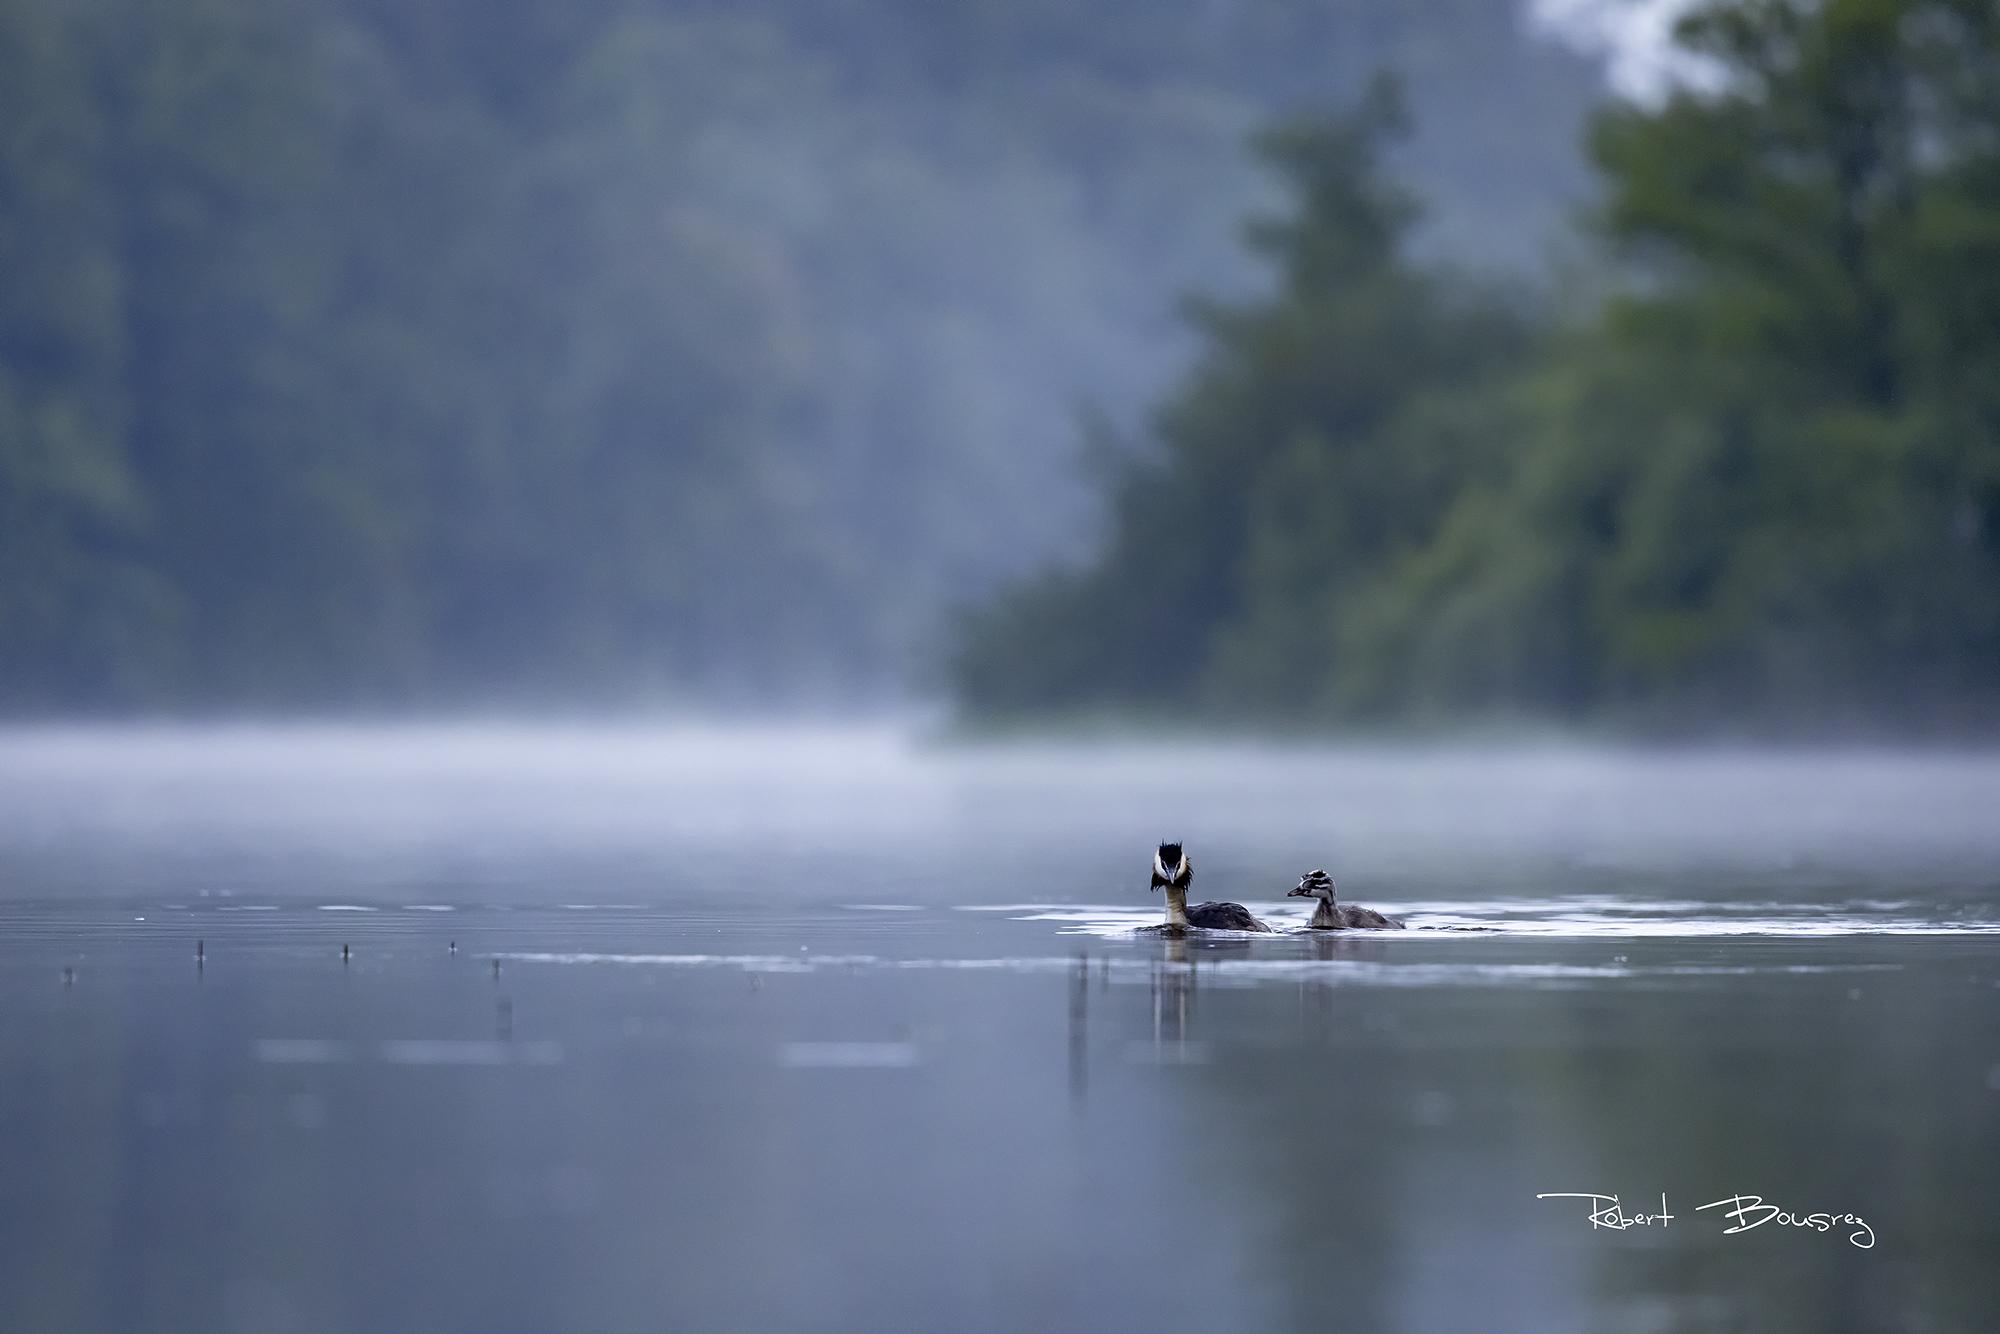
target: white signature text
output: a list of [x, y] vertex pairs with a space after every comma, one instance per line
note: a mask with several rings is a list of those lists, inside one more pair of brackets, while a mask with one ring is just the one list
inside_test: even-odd
[[[1766, 1202], [1762, 1196], [1736, 1194], [1696, 1207], [1696, 1212], [1722, 1210], [1720, 1217], [1733, 1221], [1722, 1235], [1743, 1233], [1768, 1224], [1827, 1233], [1837, 1228], [1847, 1228], [1846, 1239], [1857, 1248], [1870, 1249], [1875, 1246], [1875, 1233], [1862, 1216], [1849, 1212], [1796, 1213]], [[1635, 1227], [1667, 1227], [1677, 1217], [1669, 1212], [1665, 1192], [1660, 1193], [1658, 1212], [1628, 1211], [1617, 1194], [1570, 1192], [1538, 1193], [1537, 1199], [1581, 1199], [1588, 1202], [1585, 1217], [1593, 1229], [1602, 1228], [1621, 1231]]]

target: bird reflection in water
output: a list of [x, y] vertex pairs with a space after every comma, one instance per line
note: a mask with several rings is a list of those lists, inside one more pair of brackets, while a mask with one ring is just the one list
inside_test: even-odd
[[1150, 973], [1154, 1048], [1156, 1055], [1164, 1056], [1170, 1041], [1176, 1053], [1185, 1054], [1186, 1027], [1196, 985], [1196, 975], [1185, 938], [1169, 936], [1162, 939], [1162, 957], [1154, 963]]
[[[1381, 960], [1388, 956], [1389, 951], [1380, 938], [1370, 934], [1332, 931], [1310, 931], [1302, 933], [1300, 938], [1306, 946], [1312, 960], [1325, 965], [1343, 962]], [[1309, 1013], [1319, 1017], [1329, 1014], [1334, 1008], [1332, 983], [1336, 980], [1335, 969], [1324, 972], [1309, 972], [1301, 975], [1298, 984], [1299, 1019], [1303, 1027]]]
[[[1248, 941], [1199, 941], [1164, 935], [1157, 937], [1159, 953], [1151, 959], [1148, 974], [1153, 1041], [1136, 1040], [1123, 1049], [1127, 1062], [1160, 1065], [1198, 1064], [1205, 1058], [1206, 1047], [1189, 1033], [1204, 959], [1210, 962], [1221, 956], [1246, 957], [1253, 953]], [[1089, 1093], [1089, 1014], [1094, 962], [1086, 951], [1075, 956], [1067, 973], [1068, 1081], [1072, 1102], [1080, 1106]], [[1111, 959], [1096, 959], [1095, 982], [1099, 991], [1108, 991], [1111, 984]]]
[[1203, 960], [1212, 963], [1222, 957], [1249, 957], [1253, 952], [1250, 941], [1228, 940], [1194, 940], [1165, 936], [1160, 940], [1160, 954], [1151, 967], [1153, 1038], [1151, 1058], [1159, 1064], [1186, 1064], [1198, 1062], [1205, 1052], [1201, 1043], [1189, 1039], [1189, 1020], [1195, 1006]]
[[1070, 978], [1069, 1005], [1069, 1087], [1072, 1100], [1079, 1105], [1086, 1099], [1088, 1087], [1088, 998], [1090, 975], [1090, 962], [1087, 950], [1076, 958]]
[[[1073, 1101], [1079, 1105], [1085, 1100], [1088, 1090], [1088, 1017], [1092, 972], [1090, 955], [1087, 950], [1075, 957], [1069, 977], [1069, 1085]], [[1108, 993], [1111, 986], [1111, 961], [1107, 956], [1096, 959], [1095, 982], [1099, 993]]]

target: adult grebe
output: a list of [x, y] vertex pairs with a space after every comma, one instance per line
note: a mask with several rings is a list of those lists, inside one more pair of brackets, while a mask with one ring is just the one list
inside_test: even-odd
[[1271, 928], [1238, 903], [1222, 901], [1203, 902], [1190, 908], [1186, 901], [1192, 878], [1191, 864], [1180, 843], [1160, 843], [1152, 869], [1151, 888], [1166, 890], [1166, 918], [1161, 930], [1174, 933], [1188, 928], [1221, 929], [1269, 933]]
[[1314, 929], [1406, 929], [1403, 922], [1370, 909], [1351, 905], [1338, 905], [1335, 901], [1335, 881], [1321, 869], [1314, 869], [1301, 878], [1300, 884], [1288, 893], [1288, 897], [1316, 897], [1321, 901], [1307, 925]]

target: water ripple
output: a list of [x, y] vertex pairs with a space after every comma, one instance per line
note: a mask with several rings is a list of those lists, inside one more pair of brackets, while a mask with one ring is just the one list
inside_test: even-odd
[[[1369, 904], [1404, 920], [1412, 933], [1341, 933], [1387, 941], [1411, 939], [1443, 932], [1574, 938], [1683, 938], [1752, 936], [1814, 938], [1867, 935], [2000, 935], [2000, 922], [1981, 917], [1949, 921], [1897, 912], [1909, 904], [1877, 900], [1859, 900], [1834, 904], [1761, 902], [1730, 904], [1678, 899], [1634, 900], [1593, 895], [1542, 899], [1436, 900]], [[1005, 911], [1015, 920], [1059, 923], [1064, 933], [1116, 937], [1159, 923], [1157, 906], [1048, 904], [1013, 904], [1000, 909], [966, 909]], [[1302, 931], [1310, 910], [1288, 904], [1252, 905], [1250, 909], [1284, 932]]]
[[1310, 982], [1315, 984], [1403, 987], [1463, 986], [1573, 986], [1608, 980], [1624, 982], [1723, 976], [1897, 972], [1901, 964], [1873, 963], [1735, 965], [1517, 962], [1397, 962], [1371, 959], [1274, 957], [1177, 960], [1143, 957], [1083, 959], [1073, 955], [893, 958], [876, 955], [669, 954], [552, 951], [500, 953], [496, 957], [519, 963], [565, 965], [609, 965], [731, 969], [751, 973], [809, 973], [827, 971], [967, 971], [1024, 974], [1074, 974], [1086, 966], [1114, 982], [1148, 982], [1164, 974], [1195, 975], [1213, 984], [1253, 986], [1272, 981]]

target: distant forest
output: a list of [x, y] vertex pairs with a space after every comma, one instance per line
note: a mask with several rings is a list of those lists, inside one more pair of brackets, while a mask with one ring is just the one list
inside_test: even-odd
[[1264, 727], [1445, 727], [1476, 720], [1551, 720], [1643, 734], [1990, 737], [2000, 722], [2000, 7], [1987, 0], [1746, 0], [1696, 8], [1678, 30], [1693, 63], [1686, 87], [1657, 105], [1608, 105], [1592, 119], [1586, 147], [1600, 187], [1583, 235], [1594, 259], [1530, 296], [1452, 271], [1412, 251], [1413, 200], [1384, 156], [1407, 116], [1388, 84], [1341, 116], [1293, 119], [1261, 135], [1260, 153], [1287, 200], [1251, 226], [1250, 245], [1278, 278], [1272, 293], [1196, 305], [1202, 352], [1132, 440], [1111, 445], [1104, 541], [964, 616], [950, 671], [969, 716], [989, 722], [1147, 716]]
[[[1358, 688], [1345, 643], [1369, 617], [1368, 672], [1436, 652], [1417, 630], [1435, 603], [1471, 637], [1459, 569], [1551, 495], [1510, 503], [1522, 425], [1557, 399], [1680, 390], [1639, 375], [1646, 350], [1622, 340], [1629, 385], [1586, 359], [1517, 379], [1556, 337], [1411, 264], [1534, 273], [1589, 184], [1575, 146], [1600, 74], [1490, 0], [179, 0], [0, 0], [0, 713], [868, 704], [934, 687], [947, 611], [1004, 600], [963, 629], [956, 681], [973, 708], [1004, 713], [1200, 698], [1230, 710], [1251, 689], [1269, 709], [1394, 707], [1393, 691]], [[1240, 218], [1282, 206], [1284, 186], [1243, 150], [1255, 127], [1357, 97], [1377, 68], [1400, 69], [1418, 129], [1390, 159], [1433, 203], [1365, 260], [1311, 272], [1304, 253], [1377, 221], [1312, 206], [1243, 251]], [[1275, 313], [1260, 257], [1278, 259], [1288, 292], [1333, 311], [1350, 277], [1424, 294], [1376, 333], [1409, 341], [1360, 417], [1339, 406], [1345, 370], [1307, 398], [1196, 408], [1205, 391], [1172, 382], [1199, 355], [1194, 385], [1257, 370], [1220, 346]], [[1271, 551], [1262, 512], [1298, 469], [1339, 490], [1388, 436], [1416, 442], [1394, 485], [1427, 488], [1384, 545], [1341, 526], [1373, 491], [1286, 520], [1307, 551]], [[1795, 414], [1804, 384], [1760, 410], [1802, 431], [1835, 430], [1868, 460], [1930, 447], [1907, 413]], [[1213, 487], [1143, 413], [1159, 397], [1212, 416]], [[1172, 607], [1128, 638], [1073, 640], [1067, 626], [1095, 603]], [[1155, 475], [1212, 526], [1148, 525], [1131, 509]], [[1284, 180], [1312, 188], [1313, 131], [1276, 134]], [[1515, 650], [1478, 688], [1507, 699], [1539, 669]], [[1703, 518], [1699, 570], [1724, 559], [1736, 513]], [[1165, 635], [1176, 656], [1133, 677], [1126, 662]], [[1272, 625], [1309, 655], [1273, 676]], [[1195, 591], [1167, 572], [1200, 552], [1216, 560]], [[1658, 571], [1621, 557], [1617, 574], [1651, 597]], [[1569, 415], [1561, 456], [1589, 454], [1588, 423]], [[1187, 290], [1219, 297], [1192, 327], [1175, 313]], [[1370, 175], [1339, 184], [1372, 209], [1389, 189]], [[1064, 627], [1041, 659], [1012, 626]], [[1631, 155], [1655, 153], [1644, 118], [1626, 120]], [[1547, 650], [1567, 683], [1587, 644]], [[1925, 586], [1933, 605], [1955, 597], [1956, 566]], [[1673, 680], [1673, 654], [1619, 644]], [[1333, 330], [1298, 354], [1348, 359]], [[1149, 532], [1160, 539], [1158, 571], [1136, 565]], [[1938, 624], [1913, 610], [1899, 646]], [[1052, 560], [1071, 573], [1021, 585]]]

